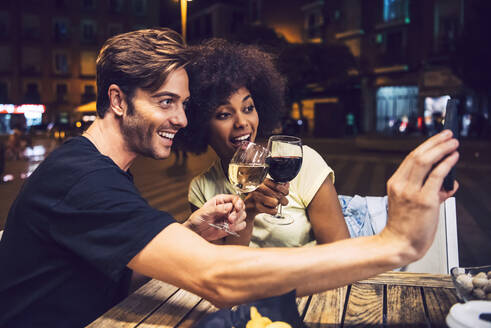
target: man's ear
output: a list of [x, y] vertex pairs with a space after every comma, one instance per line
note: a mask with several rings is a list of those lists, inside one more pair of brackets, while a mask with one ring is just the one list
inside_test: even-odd
[[108, 89], [108, 95], [110, 102], [110, 108], [114, 113], [117, 117], [122, 117], [124, 113], [127, 108], [126, 98], [125, 95], [118, 85], [114, 84], [111, 84]]

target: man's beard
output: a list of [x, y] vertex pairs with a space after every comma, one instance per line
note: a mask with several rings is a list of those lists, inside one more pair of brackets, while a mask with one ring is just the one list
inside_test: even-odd
[[145, 120], [134, 107], [132, 100], [128, 100], [128, 104], [127, 115], [121, 119], [120, 124], [121, 132], [129, 151], [133, 152], [139, 155], [156, 159], [160, 159], [155, 153], [152, 146], [153, 135], [156, 131], [151, 124], [146, 124]]

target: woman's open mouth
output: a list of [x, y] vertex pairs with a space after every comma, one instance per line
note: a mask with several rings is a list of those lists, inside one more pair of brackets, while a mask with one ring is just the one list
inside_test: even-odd
[[231, 143], [235, 145], [233, 146], [238, 146], [241, 142], [248, 141], [250, 141], [251, 135], [252, 134], [247, 134], [245, 135], [244, 135], [232, 138], [230, 140]]

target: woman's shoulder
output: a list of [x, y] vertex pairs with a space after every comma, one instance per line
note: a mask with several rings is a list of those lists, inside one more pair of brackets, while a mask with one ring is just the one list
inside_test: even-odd
[[325, 161], [321, 155], [316, 150], [311, 147], [307, 145], [303, 145], [303, 158], [309, 160], [319, 160], [325, 162]]
[[213, 162], [210, 166], [201, 173], [193, 178], [191, 184], [204, 184], [211, 181], [211, 182], [216, 181], [222, 176], [223, 176], [220, 160], [217, 159], [217, 160]]

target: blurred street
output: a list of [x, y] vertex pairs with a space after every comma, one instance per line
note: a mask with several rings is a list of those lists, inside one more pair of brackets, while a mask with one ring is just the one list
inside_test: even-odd
[[[338, 194], [351, 195], [355, 194], [377, 196], [385, 195], [385, 183], [398, 166], [405, 154], [416, 145], [419, 140], [373, 139], [366, 137], [347, 139], [312, 139], [304, 138], [304, 143], [317, 150], [334, 170], [336, 175], [336, 187]], [[460, 265], [465, 266], [491, 264], [491, 167], [490, 143], [465, 141], [461, 145], [461, 159], [457, 167], [457, 178], [460, 184], [460, 189], [456, 195], [457, 203], [458, 237]], [[186, 163], [177, 162], [174, 153], [169, 160], [159, 161], [143, 158], [138, 159], [131, 170], [135, 178], [135, 182], [142, 194], [153, 207], [170, 212], [179, 220], [185, 219], [190, 213], [187, 201], [187, 187], [192, 178], [210, 165], [215, 155], [211, 151], [201, 156], [188, 155]], [[4, 227], [9, 208], [20, 189], [24, 181], [21, 177], [34, 169], [43, 158], [42, 147], [37, 147], [28, 161], [20, 160], [6, 162], [5, 174], [12, 174], [13, 180], [0, 185], [0, 230]], [[47, 153], [56, 146], [50, 139], [36, 139], [34, 145], [43, 146]]]

